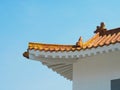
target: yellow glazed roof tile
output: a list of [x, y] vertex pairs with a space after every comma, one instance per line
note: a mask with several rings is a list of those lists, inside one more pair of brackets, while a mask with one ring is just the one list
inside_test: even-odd
[[[51, 44], [35, 43], [31, 42], [29, 43], [28, 50], [36, 50], [48, 52], [46, 51], [54, 52], [52, 51], [56, 52], [60, 51], [64, 52], [64, 51], [68, 52], [70, 51], [74, 51], [78, 50], [79, 51], [83, 49], [83, 50], [92, 48], [96, 48], [100, 46], [101, 47], [105, 45], [111, 45], [109, 44], [119, 43], [120, 41], [120, 28], [117, 28], [109, 30], [106, 29], [104, 23], [101, 23], [101, 26], [97, 26], [97, 28], [95, 32], [94, 31], [95, 35], [87, 41], [85, 42], [83, 42], [81, 36], [80, 39], [79, 38], [78, 42], [76, 42], [76, 45], [67, 45]], [[25, 53], [24, 52], [24, 56], [27, 57], [28, 57], [27, 55], [29, 54]]]

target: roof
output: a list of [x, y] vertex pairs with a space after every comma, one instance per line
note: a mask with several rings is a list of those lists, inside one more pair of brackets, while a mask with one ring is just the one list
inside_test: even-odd
[[72, 64], [76, 62], [78, 58], [82, 58], [86, 55], [88, 55], [88, 56], [93, 54], [100, 53], [104, 52], [106, 49], [106, 52], [109, 52], [109, 50], [113, 50], [117, 48], [118, 49], [120, 50], [120, 28], [118, 28], [107, 30], [105, 27], [104, 23], [100, 23], [102, 24], [99, 27], [98, 25], [95, 31], [94, 30], [95, 35], [87, 41], [85, 42], [82, 41], [82, 37], [80, 37], [78, 41], [77, 41], [75, 45], [68, 45], [52, 44], [48, 44], [38, 43], [30, 42], [28, 47], [27, 52], [26, 52], [22, 55], [27, 58], [36, 60], [40, 61], [45, 65], [52, 69], [54, 71], [55, 71], [68, 79], [72, 80]]
[[119, 43], [120, 41], [120, 28], [117, 28], [109, 30], [105, 29], [104, 24], [105, 23], [101, 23], [101, 24], [100, 28], [98, 25], [96, 31], [94, 32], [95, 34], [92, 38], [85, 42], [83, 42], [81, 36], [79, 39], [77, 43], [75, 44], [77, 45], [66, 45], [52, 44], [48, 44], [38, 43], [30, 42], [29, 45], [28, 49], [31, 50], [36, 50], [45, 51], [45, 52], [49, 51], [53, 52], [53, 51], [57, 52], [60, 51], [64, 52], [65, 51], [69, 52], [70, 51], [74, 51], [78, 50], [78, 51], [92, 48], [96, 48], [100, 46], [101, 47], [105, 45], [111, 45], [109, 44]]

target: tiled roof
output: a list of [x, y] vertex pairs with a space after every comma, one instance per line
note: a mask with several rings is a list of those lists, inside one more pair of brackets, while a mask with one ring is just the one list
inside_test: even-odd
[[78, 51], [82, 49], [84, 49], [95, 48], [99, 46], [102, 47], [102, 46], [111, 44], [118, 43], [120, 42], [120, 28], [117, 28], [109, 30], [105, 29], [104, 24], [105, 23], [101, 23], [101, 24], [100, 28], [98, 25], [96, 31], [95, 30], [95, 35], [90, 39], [86, 42], [82, 42], [82, 38], [80, 36], [80, 38], [76, 44], [77, 45], [63, 45], [51, 44], [35, 43], [29, 43], [29, 48], [27, 49], [32, 50], [32, 49], [37, 50], [44, 51], [48, 52], [46, 51], [52, 51], [50, 52], [54, 51], [58, 52], [56, 51], [74, 51], [78, 50]]
[[72, 80], [73, 66], [72, 66], [74, 62], [75, 62], [79, 59], [85, 57], [85, 56], [96, 55], [96, 53], [109, 52], [109, 50], [115, 51], [114, 50], [114, 49], [117, 50], [119, 49], [120, 51], [119, 45], [120, 47], [120, 28], [117, 28], [109, 30], [106, 29], [104, 23], [100, 23], [102, 24], [99, 26], [97, 26], [97, 28], [94, 33], [96, 34], [86, 42], [83, 42], [81, 36], [79, 39], [76, 43], [75, 45], [68, 45], [50, 44], [36, 43], [30, 42], [28, 47], [28, 51], [23, 54], [23, 56], [27, 58], [32, 59], [39, 61], [40, 61], [45, 65], [52, 69], [54, 71], [55, 71], [61, 75], [67, 78], [68, 79]]

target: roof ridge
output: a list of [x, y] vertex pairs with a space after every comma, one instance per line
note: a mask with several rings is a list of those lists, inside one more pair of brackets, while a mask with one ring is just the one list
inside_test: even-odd
[[111, 34], [112, 36], [115, 32], [116, 33], [120, 32], [120, 28], [116, 28], [108, 30], [105, 28], [105, 26], [104, 22], [101, 22], [100, 26], [97, 26], [95, 31], [94, 32], [94, 33], [98, 33], [99, 31], [100, 36]]

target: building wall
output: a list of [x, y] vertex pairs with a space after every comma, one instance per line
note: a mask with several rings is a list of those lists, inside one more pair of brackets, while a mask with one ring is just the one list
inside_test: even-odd
[[112, 52], [100, 54], [93, 56], [87, 57], [83, 59], [81, 59], [76, 63], [74, 63], [73, 68], [73, 90], [111, 90], [111, 80], [116, 79], [120, 79], [120, 51], [116, 51]]

